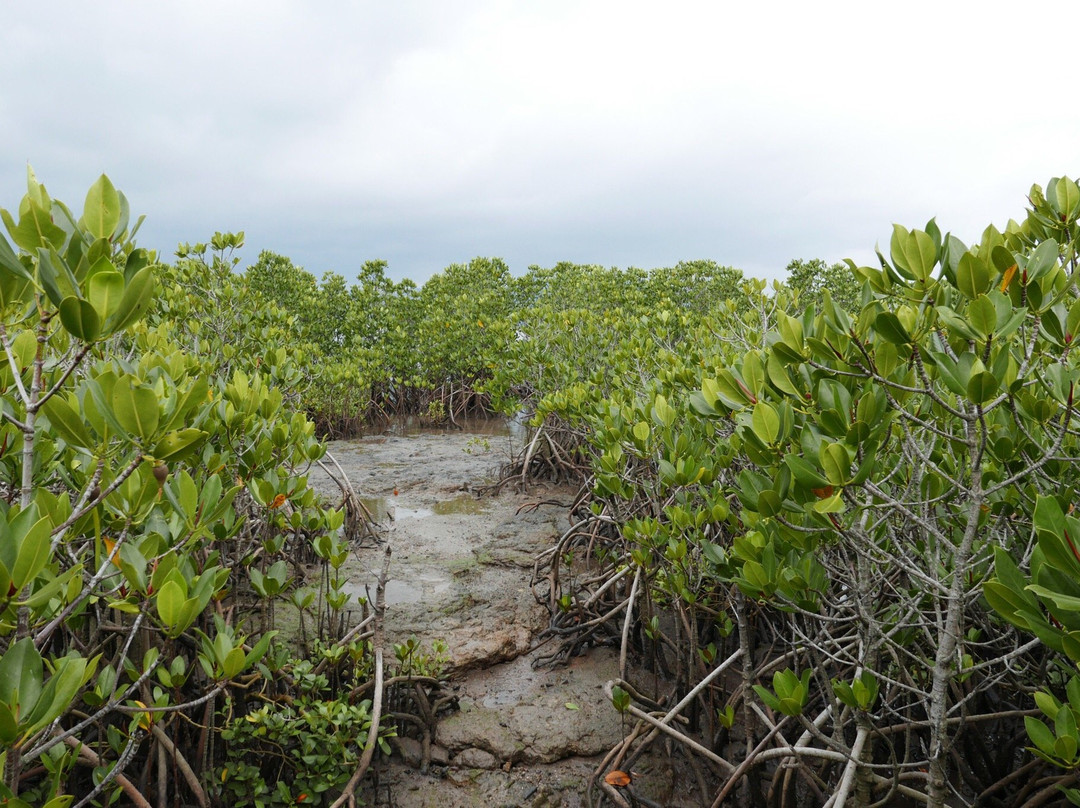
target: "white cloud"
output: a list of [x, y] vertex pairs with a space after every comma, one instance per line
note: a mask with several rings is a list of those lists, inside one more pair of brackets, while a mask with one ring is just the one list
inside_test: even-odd
[[161, 242], [202, 239], [215, 229], [247, 229], [251, 245], [288, 253], [315, 273], [331, 267], [345, 274], [367, 257], [386, 257], [394, 270], [418, 277], [475, 254], [502, 254], [516, 268], [562, 259], [648, 266], [694, 256], [777, 274], [791, 257], [869, 255], [895, 220], [918, 226], [932, 215], [970, 241], [989, 222], [1020, 215], [1028, 185], [1078, 168], [1080, 111], [1061, 97], [1068, 78], [1068, 46], [1054, 43], [1080, 19], [1074, 4], [1003, 14], [987, 4], [749, 3], [482, 2], [311, 3], [265, 2], [88, 5], [76, 2], [13, 6], [0, 36], [0, 168], [6, 205], [14, 204], [25, 159], [57, 195], [77, 201], [97, 172], [106, 170], [149, 217], [146, 235]]

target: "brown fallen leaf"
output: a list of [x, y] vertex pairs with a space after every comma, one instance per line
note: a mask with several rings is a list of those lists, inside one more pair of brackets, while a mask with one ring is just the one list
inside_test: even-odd
[[631, 783], [632, 779], [629, 773], [619, 770], [613, 770], [606, 775], [604, 779], [607, 784], [619, 788], [628, 787]]

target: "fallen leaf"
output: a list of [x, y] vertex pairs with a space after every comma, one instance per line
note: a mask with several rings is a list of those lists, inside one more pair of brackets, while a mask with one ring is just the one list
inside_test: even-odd
[[631, 783], [632, 777], [626, 772], [619, 770], [614, 770], [605, 775], [605, 782], [610, 785], [619, 788], [628, 787]]

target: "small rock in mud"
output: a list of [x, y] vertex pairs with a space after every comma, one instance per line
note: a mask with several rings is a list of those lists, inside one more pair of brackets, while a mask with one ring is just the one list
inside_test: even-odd
[[452, 758], [451, 765], [465, 768], [488, 769], [494, 769], [499, 767], [498, 762], [494, 755], [484, 750], [476, 748], [466, 748]]

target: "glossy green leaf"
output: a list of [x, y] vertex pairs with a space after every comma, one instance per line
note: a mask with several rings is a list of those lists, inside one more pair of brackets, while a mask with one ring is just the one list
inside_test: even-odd
[[998, 379], [990, 371], [981, 371], [972, 375], [967, 384], [968, 397], [977, 404], [983, 404], [991, 400], [997, 393], [1000, 385]]
[[989, 290], [991, 279], [989, 270], [984, 262], [978, 257], [971, 253], [966, 253], [960, 258], [956, 273], [958, 288], [969, 298], [974, 299]]
[[784, 457], [784, 462], [790, 469], [796, 481], [807, 490], [814, 489], [824, 489], [829, 485], [829, 481], [813, 466], [803, 458], [793, 454], [789, 454]]
[[761, 441], [767, 445], [774, 443], [778, 437], [780, 426], [780, 420], [776, 410], [768, 402], [760, 401], [753, 407], [752, 418], [752, 428], [754, 433]]
[[111, 400], [112, 410], [117, 420], [126, 432], [144, 440], [151, 438], [156, 432], [160, 416], [156, 394], [150, 388], [136, 383], [131, 377], [119, 380], [113, 390]]
[[112, 236], [121, 216], [121, 207], [120, 196], [108, 177], [103, 174], [94, 182], [87, 194], [84, 205], [83, 220], [87, 230], [96, 238], [108, 238]]
[[80, 657], [68, 656], [58, 662], [56, 670], [44, 687], [34, 709], [26, 716], [22, 732], [28, 735], [36, 732], [45, 727], [71, 707], [78, 691], [93, 672], [96, 662], [88, 664], [87, 660]]
[[125, 287], [123, 275], [115, 270], [96, 272], [90, 278], [87, 285], [87, 298], [96, 311], [101, 321], [105, 322], [114, 315], [120, 306]]
[[185, 457], [201, 445], [210, 434], [200, 429], [189, 428], [171, 432], [162, 437], [152, 453], [153, 457], [159, 460], [170, 462]]
[[82, 417], [60, 396], [54, 395], [43, 404], [42, 410], [52, 426], [61, 438], [71, 446], [81, 448], [89, 448], [95, 445]]
[[840, 443], [823, 443], [820, 458], [821, 464], [829, 483], [835, 486], [842, 486], [849, 477], [851, 461], [850, 456], [845, 448]]
[[16, 716], [27, 713], [32, 710], [40, 695], [43, 686], [44, 676], [43, 662], [31, 639], [27, 637], [16, 641], [0, 659], [0, 702], [12, 708]]
[[936, 248], [930, 235], [920, 230], [910, 231], [900, 225], [894, 225], [890, 248], [894, 265], [913, 279], [926, 282], [931, 276], [936, 259]]
[[33, 278], [19, 259], [6, 238], [0, 233], [0, 269], [14, 278], [28, 282], [32, 282]]
[[68, 296], [62, 300], [59, 306], [60, 319], [66, 331], [84, 342], [94, 342], [100, 334], [100, 319], [95, 309], [89, 301], [72, 296]]
[[123, 295], [114, 316], [115, 320], [108, 324], [111, 331], [116, 332], [121, 331], [142, 317], [153, 301], [155, 292], [155, 284], [152, 266], [148, 266], [135, 274], [126, 284]]
[[899, 345], [909, 344], [912, 339], [896, 315], [891, 312], [880, 312], [874, 320], [874, 329], [882, 338], [891, 343]]
[[163, 624], [169, 628], [174, 628], [179, 624], [184, 604], [187, 598], [186, 592], [176, 580], [169, 580], [159, 590], [156, 597], [157, 610]]
[[51, 523], [49, 517], [43, 517], [33, 524], [23, 536], [16, 539], [19, 547], [16, 561], [11, 571], [11, 586], [20, 591], [34, 579], [46, 565], [50, 557]]
[[994, 333], [997, 326], [997, 311], [992, 301], [985, 295], [980, 295], [969, 303], [967, 311], [968, 321], [976, 332], [984, 338]]

